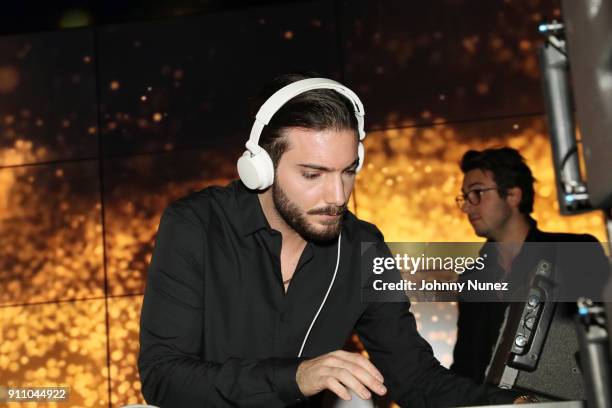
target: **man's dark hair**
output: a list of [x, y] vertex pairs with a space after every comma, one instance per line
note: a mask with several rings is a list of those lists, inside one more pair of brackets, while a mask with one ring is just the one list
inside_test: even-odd
[[[320, 130], [332, 129], [337, 130], [353, 129], [358, 137], [358, 126], [353, 105], [348, 99], [336, 91], [327, 89], [315, 89], [303, 93], [293, 98], [280, 108], [273, 116], [268, 125], [264, 127], [260, 140], [259, 145], [267, 151], [271, 158], [275, 168], [282, 155], [289, 147], [283, 130], [290, 127], [300, 127], [309, 129]], [[253, 116], [264, 102], [277, 91], [285, 86], [297, 81], [321, 76], [314, 73], [306, 73], [304, 74], [288, 74], [277, 77], [266, 86], [259, 95], [256, 101]]]
[[498, 187], [500, 196], [506, 198], [508, 189], [515, 187], [519, 187], [522, 192], [522, 198], [519, 204], [519, 211], [527, 216], [533, 211], [534, 193], [534, 189], [533, 184], [535, 180], [530, 169], [521, 155], [516, 149], [506, 147], [501, 148], [491, 148], [480, 151], [472, 150], [467, 151], [463, 156], [460, 163], [460, 168], [464, 174], [475, 169], [490, 171], [493, 175], [494, 180]]

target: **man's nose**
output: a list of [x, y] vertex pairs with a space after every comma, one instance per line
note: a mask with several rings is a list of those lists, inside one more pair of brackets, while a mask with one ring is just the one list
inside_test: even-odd
[[461, 211], [464, 213], [469, 215], [470, 211], [474, 209], [474, 206], [466, 199], [465, 198], [461, 207]]
[[340, 175], [334, 175], [330, 174], [325, 187], [325, 195], [324, 199], [326, 203], [338, 206], [343, 206], [345, 202], [344, 182]]

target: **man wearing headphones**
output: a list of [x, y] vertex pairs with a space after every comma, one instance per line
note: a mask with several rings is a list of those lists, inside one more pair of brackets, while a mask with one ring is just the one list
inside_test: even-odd
[[[348, 401], [352, 393], [363, 399], [387, 393], [401, 405], [414, 407], [463, 405], [514, 401], [518, 396], [511, 392], [476, 384], [450, 373], [434, 358], [429, 344], [419, 336], [408, 303], [362, 303], [361, 298], [360, 252], [362, 242], [384, 242], [381, 232], [373, 225], [357, 219], [347, 208], [356, 173], [363, 164], [363, 106], [355, 93], [335, 81], [299, 75], [288, 75], [277, 78], [264, 93], [265, 102], [260, 108], [244, 155], [237, 161], [240, 180], [223, 187], [210, 187], [177, 201], [163, 213], [148, 274], [141, 319], [139, 367], [143, 394], [148, 402], [162, 407], [243, 406], [275, 407], [316, 404], [319, 392], [329, 390]], [[340, 350], [353, 330], [357, 331], [372, 359]]]

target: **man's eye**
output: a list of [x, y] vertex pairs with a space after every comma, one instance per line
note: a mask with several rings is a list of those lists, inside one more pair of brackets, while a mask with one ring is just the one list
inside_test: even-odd
[[302, 173], [303, 177], [307, 179], [314, 179], [320, 176], [319, 175], [318, 173], [307, 172], [303, 172], [305, 173]]
[[347, 170], [346, 169], [345, 174], [354, 175], [356, 174], [356, 169], [349, 169], [351, 170]]

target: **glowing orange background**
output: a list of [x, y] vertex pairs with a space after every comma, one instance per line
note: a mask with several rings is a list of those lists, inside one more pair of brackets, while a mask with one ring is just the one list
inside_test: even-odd
[[[147, 266], [161, 212], [173, 199], [213, 184], [225, 184], [236, 176], [234, 164], [243, 142], [221, 147], [180, 149], [163, 138], [179, 137], [164, 125], [173, 119], [155, 115], [154, 101], [137, 112], [102, 116], [98, 125], [92, 114], [79, 122], [71, 116], [41, 119], [35, 110], [11, 107], [14, 96], [32, 80], [13, 63], [0, 64], [0, 328], [0, 386], [70, 386], [70, 406], [114, 406], [143, 402], [136, 365], [140, 309]], [[366, 122], [372, 129], [366, 140], [366, 165], [357, 180], [352, 207], [359, 217], [378, 225], [388, 241], [478, 241], [454, 201], [462, 180], [457, 163], [465, 150], [508, 145], [522, 152], [537, 179], [534, 216], [543, 230], [588, 233], [606, 241], [602, 214], [595, 212], [562, 218], [558, 212], [550, 145], [540, 104], [530, 96], [540, 93], [533, 27], [547, 10], [558, 17], [560, 11], [550, 5], [553, 1], [499, 1], [495, 6], [504, 11], [494, 27], [482, 27], [487, 19], [467, 10], [451, 33], [440, 31], [433, 15], [423, 16], [424, 25], [400, 2], [373, 2], [367, 14], [358, 7], [344, 9], [348, 17], [340, 29], [347, 38], [340, 46], [345, 54], [344, 77], [366, 100]], [[453, 304], [414, 304], [419, 329], [443, 364], [450, 365], [455, 337], [456, 310]], [[124, 128], [152, 131], [141, 142], [163, 147], [162, 151], [138, 151], [110, 158], [97, 148], [98, 138], [119, 137]], [[305, 38], [305, 30], [291, 30], [272, 18], [263, 22], [254, 11], [252, 19], [289, 48]], [[66, 74], [71, 84], [93, 74], [91, 53], [79, 53], [75, 63], [90, 74]], [[173, 69], [165, 66], [171, 89], [200, 73]], [[105, 91], [120, 93], [139, 78], [120, 78], [120, 86], [113, 90], [113, 82], [101, 84]], [[419, 84], [430, 74], [439, 76], [440, 90]], [[52, 142], [37, 136], [39, 130], [55, 126]], [[303, 23], [312, 30], [329, 29], [318, 19]], [[449, 51], [453, 65], [447, 68], [441, 60], [443, 53]], [[29, 52], [20, 39], [15, 55]], [[440, 3], [460, 10], [461, 0]], [[170, 92], [160, 104], [177, 103]], [[457, 57], [449, 49], [454, 37], [458, 45]], [[212, 132], [197, 137], [213, 139], [220, 136]], [[35, 405], [13, 403], [15, 407]]]

